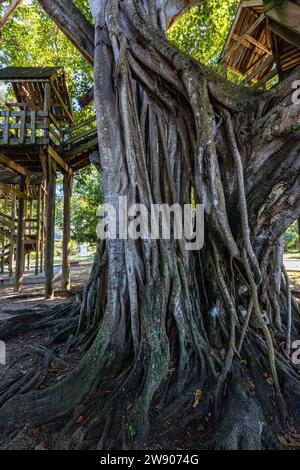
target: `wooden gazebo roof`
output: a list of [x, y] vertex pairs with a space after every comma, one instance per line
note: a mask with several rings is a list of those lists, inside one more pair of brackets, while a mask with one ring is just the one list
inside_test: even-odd
[[12, 84], [17, 103], [7, 104], [21, 109], [43, 110], [44, 102], [44, 92], [45, 94], [44, 84], [48, 82], [50, 83], [51, 90], [50, 111], [58, 123], [65, 121], [69, 122], [73, 121], [73, 115], [71, 103], [66, 82], [64, 70], [60, 67], [8, 67], [0, 70], [0, 80]]
[[276, 7], [276, 1], [268, 2], [261, 0], [243, 0], [240, 4], [220, 59], [230, 69], [243, 76], [245, 83], [255, 83], [262, 86], [277, 75], [282, 78], [300, 63], [300, 0], [285, 0], [282, 13]]

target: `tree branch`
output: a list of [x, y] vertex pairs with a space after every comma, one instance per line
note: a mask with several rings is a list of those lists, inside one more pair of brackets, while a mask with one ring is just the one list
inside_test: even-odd
[[171, 27], [175, 23], [178, 18], [186, 13], [193, 7], [203, 2], [203, 0], [157, 0], [158, 8], [164, 11], [165, 15], [167, 28]]
[[66, 36], [86, 59], [93, 65], [94, 60], [94, 28], [93, 26], [71, 0], [38, 0], [39, 4], [55, 23], [58, 27]]

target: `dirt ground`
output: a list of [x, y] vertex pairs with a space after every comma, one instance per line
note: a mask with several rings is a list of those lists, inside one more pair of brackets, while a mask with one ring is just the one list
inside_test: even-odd
[[[49, 373], [42, 386], [53, 384], [61, 379], [64, 374], [71, 370], [83, 353], [79, 351], [66, 354], [63, 345], [50, 346], [47, 331], [39, 330], [20, 335], [6, 341], [6, 365], [0, 365], [0, 388], [4, 387], [17, 379], [20, 379], [33, 370], [39, 370], [44, 355], [40, 353], [44, 348], [51, 349], [58, 360], [50, 361]], [[50, 307], [61, 306], [72, 302], [77, 292], [81, 290], [89, 277], [91, 265], [77, 267], [72, 269], [72, 287], [70, 292], [61, 291], [59, 280], [55, 284], [55, 299], [50, 301], [44, 300], [42, 284], [24, 286], [23, 293], [15, 294], [12, 287], [0, 288], [0, 323], [17, 314], [33, 312], [41, 313]], [[54, 433], [47, 433], [47, 426], [42, 429], [24, 429], [20, 435], [7, 446], [3, 444], [0, 448], [7, 449], [34, 449], [41, 450], [51, 448], [50, 436]]]

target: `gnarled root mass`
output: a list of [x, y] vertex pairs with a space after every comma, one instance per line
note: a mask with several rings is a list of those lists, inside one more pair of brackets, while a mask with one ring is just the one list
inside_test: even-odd
[[64, 426], [57, 440], [56, 447], [113, 449], [144, 448], [155, 433], [166, 437], [175, 430], [205, 423], [212, 434], [211, 446], [227, 449], [277, 448], [283, 443], [277, 438], [300, 424], [293, 404], [300, 394], [297, 370], [291, 359], [293, 341], [299, 337], [299, 304], [291, 298], [286, 276], [282, 276], [282, 260], [278, 240], [288, 225], [300, 213], [299, 192], [300, 142], [295, 134], [284, 132], [300, 114], [291, 99], [293, 77], [272, 91], [260, 92], [228, 84], [185, 56], [167, 41], [165, 28], [171, 21], [161, 1], [158, 11], [154, 0], [102, 0], [91, 4], [96, 27], [95, 50], [95, 99], [98, 121], [100, 157], [106, 201], [118, 211], [119, 197], [127, 197], [128, 204], [181, 204], [205, 204], [205, 247], [200, 251], [187, 251], [181, 240], [109, 240], [100, 243], [91, 278], [80, 299], [66, 312], [55, 312], [49, 318], [56, 341], [67, 341], [68, 347], [85, 347], [86, 354], [72, 373], [53, 387], [10, 394], [0, 409], [0, 425], [5, 440], [18, 428], [37, 426], [64, 417]]

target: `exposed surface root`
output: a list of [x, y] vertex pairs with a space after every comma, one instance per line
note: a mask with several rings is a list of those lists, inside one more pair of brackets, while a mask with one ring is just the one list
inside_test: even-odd
[[266, 424], [262, 407], [256, 396], [251, 393], [249, 385], [246, 381], [241, 371], [239, 366], [235, 363], [228, 385], [228, 398], [224, 412], [224, 416], [221, 423], [217, 436], [216, 443], [216, 449], [227, 450], [260, 450], [262, 447], [262, 437], [263, 429]]

